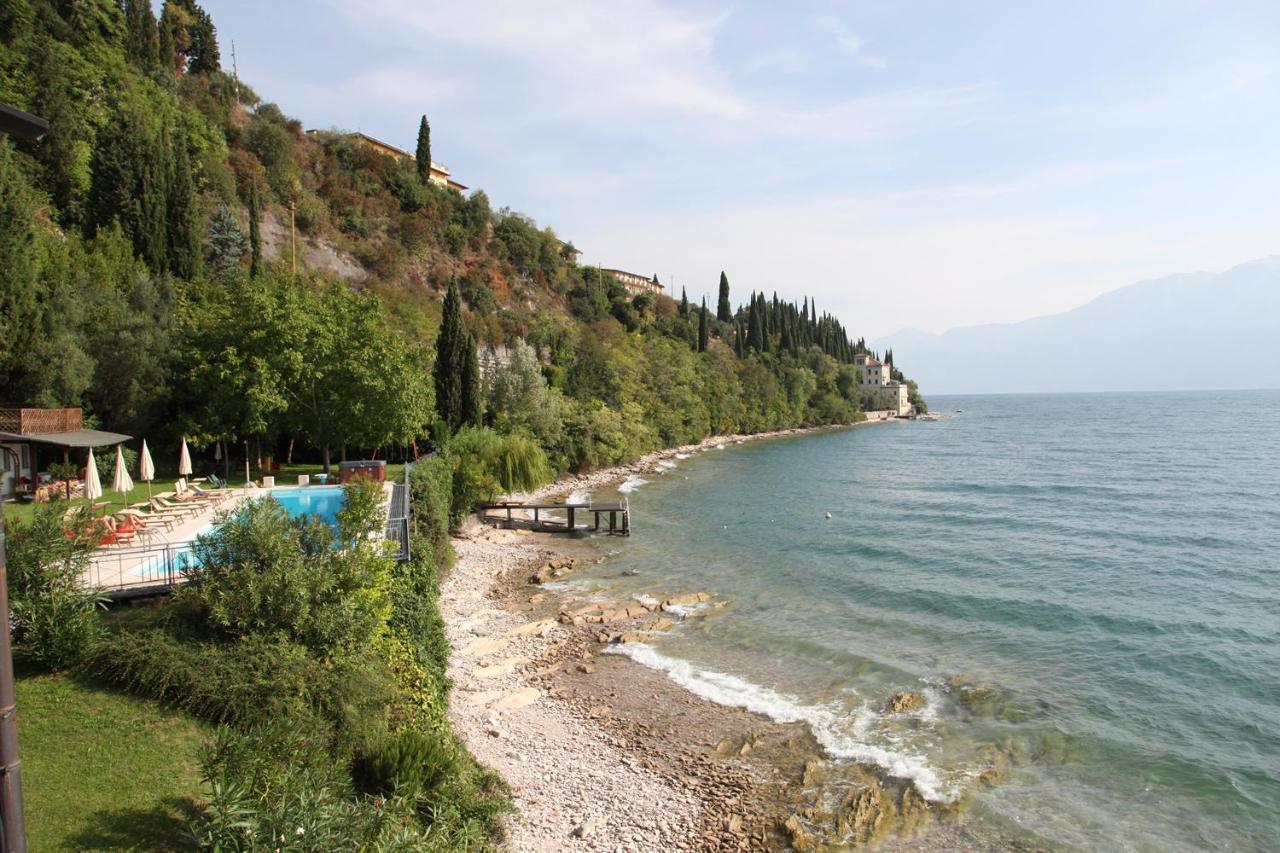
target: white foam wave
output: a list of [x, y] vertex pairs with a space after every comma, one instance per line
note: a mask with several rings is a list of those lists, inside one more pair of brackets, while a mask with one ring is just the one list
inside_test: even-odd
[[677, 467], [677, 463], [673, 461], [664, 459], [665, 460], [659, 460], [657, 464], [660, 469], [668, 470], [673, 469]]
[[624, 494], [632, 492], [633, 490], [651, 482], [638, 475], [632, 475], [625, 480], [618, 488], [619, 492]]
[[876, 765], [892, 776], [911, 780], [920, 794], [927, 800], [945, 802], [953, 801], [957, 793], [946, 790], [937, 773], [922, 756], [905, 751], [893, 750], [857, 740], [869, 732], [876, 716], [869, 708], [860, 709], [851, 720], [835, 705], [808, 705], [797, 697], [755, 684], [732, 675], [696, 667], [688, 662], [665, 655], [652, 646], [640, 642], [610, 646], [606, 652], [626, 655], [638, 663], [665, 674], [679, 685], [704, 698], [722, 705], [740, 707], [782, 723], [805, 722], [825, 750], [831, 757]]
[[687, 453], [676, 453], [674, 458], [681, 460], [691, 458], [691, 454]]
[[575, 504], [590, 503], [591, 492], [584, 489], [574, 489], [567, 497], [566, 502]]

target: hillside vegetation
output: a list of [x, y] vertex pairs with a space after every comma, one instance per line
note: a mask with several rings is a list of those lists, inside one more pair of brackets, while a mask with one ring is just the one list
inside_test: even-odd
[[[0, 305], [0, 382], [7, 398], [48, 405], [82, 405], [95, 424], [164, 443], [186, 434], [199, 443], [256, 438], [262, 447], [318, 459], [328, 451], [361, 454], [445, 435], [432, 372], [443, 291], [456, 285], [465, 335], [481, 347], [479, 404], [465, 422], [526, 435], [548, 456], [549, 471], [589, 468], [712, 434], [854, 420], [862, 403], [849, 359], [858, 348], [837, 320], [813, 308], [755, 294], [734, 310], [723, 278], [721, 303], [709, 310], [662, 296], [631, 296], [610, 276], [578, 265], [554, 232], [513, 211], [493, 208], [481, 189], [467, 196], [425, 181], [416, 161], [382, 155], [342, 132], [312, 132], [221, 70], [215, 24], [192, 0], [167, 1], [158, 22], [146, 2], [14, 0], [0, 9], [0, 99], [50, 119], [53, 129], [42, 143], [0, 143], [0, 265], [7, 273]], [[346, 276], [306, 268], [305, 259], [324, 253], [359, 271]], [[287, 225], [295, 209], [303, 267], [291, 275]], [[483, 365], [489, 344], [504, 355]]]

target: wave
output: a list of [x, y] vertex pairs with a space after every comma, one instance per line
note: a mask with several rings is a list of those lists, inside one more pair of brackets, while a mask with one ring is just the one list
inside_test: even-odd
[[687, 453], [676, 453], [675, 456], [676, 459], [681, 460], [691, 458], [691, 454]]
[[621, 654], [640, 664], [663, 673], [676, 683], [698, 696], [725, 706], [741, 707], [781, 723], [805, 723], [830, 757], [875, 765], [891, 776], [910, 780], [923, 798], [937, 802], [953, 802], [958, 792], [947, 790], [936, 772], [923, 756], [890, 749], [859, 741], [855, 736], [869, 731], [875, 715], [866, 709], [856, 712], [852, 720], [834, 705], [808, 705], [797, 697], [755, 684], [733, 675], [696, 667], [689, 662], [665, 655], [652, 646], [642, 643], [629, 643], [607, 647], [606, 653]]
[[669, 470], [676, 468], [677, 464], [676, 462], [664, 459], [657, 462], [658, 473], [664, 473]]
[[617, 489], [619, 493], [627, 494], [644, 485], [651, 482], [638, 475], [632, 475], [625, 480]]
[[575, 489], [566, 497], [566, 502], [575, 504], [590, 503], [591, 492], [585, 489]]

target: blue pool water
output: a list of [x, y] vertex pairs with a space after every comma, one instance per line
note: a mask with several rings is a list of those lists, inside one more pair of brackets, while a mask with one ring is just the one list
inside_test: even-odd
[[282, 505], [291, 517], [310, 515], [317, 516], [332, 528], [337, 529], [337, 516], [344, 503], [344, 492], [342, 486], [314, 486], [303, 488], [273, 489], [269, 495]]
[[[343, 506], [345, 498], [342, 486], [314, 486], [316, 487], [281, 488], [273, 489], [258, 499], [272, 498], [282, 505], [290, 517], [316, 516], [336, 532], [338, 514]], [[171, 559], [183, 570], [195, 564], [195, 558], [189, 542], [175, 545], [170, 553], [159, 553], [145, 560], [129, 573], [137, 578], [148, 579], [160, 577]], [[216, 526], [211, 523], [196, 533], [193, 538], [209, 534]]]

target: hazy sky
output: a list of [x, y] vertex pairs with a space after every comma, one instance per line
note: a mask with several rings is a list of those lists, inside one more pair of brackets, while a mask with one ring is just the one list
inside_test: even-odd
[[797, 297], [807, 293], [869, 339], [909, 326], [931, 331], [1060, 311], [1138, 279], [1189, 270], [1217, 270], [1280, 251], [1280, 1], [1174, 0], [1162, 2], [836, 2], [777, 3], [530, 0], [498, 2], [208, 0], [228, 67], [234, 40], [241, 77], [310, 127], [358, 129], [412, 151], [420, 114], [430, 116], [434, 154], [460, 181], [573, 240], [588, 262], [629, 269], [688, 286], [691, 299], [714, 290], [720, 269], [727, 270], [737, 302], [753, 287]]

